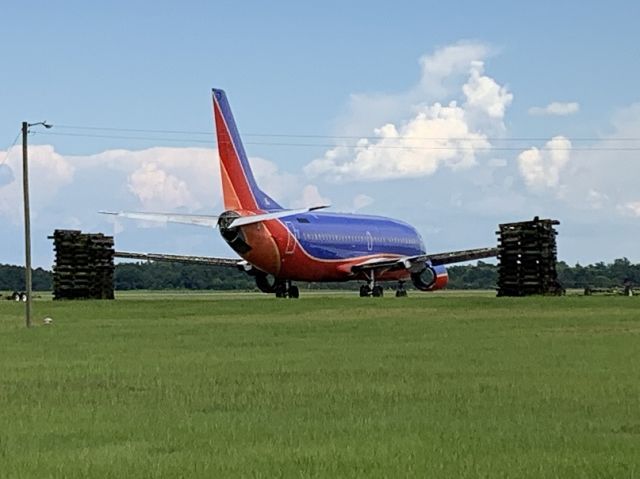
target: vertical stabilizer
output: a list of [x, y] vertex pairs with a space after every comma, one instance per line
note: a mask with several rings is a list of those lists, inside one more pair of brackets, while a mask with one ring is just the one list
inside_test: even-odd
[[213, 103], [219, 155], [224, 206], [228, 210], [278, 210], [282, 207], [259, 188], [255, 180], [236, 126], [225, 92], [219, 89], [213, 89]]

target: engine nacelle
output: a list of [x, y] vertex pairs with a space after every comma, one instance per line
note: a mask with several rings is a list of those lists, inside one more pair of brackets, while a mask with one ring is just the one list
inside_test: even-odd
[[278, 282], [274, 276], [261, 272], [256, 272], [255, 277], [256, 285], [261, 292], [266, 293], [272, 293], [276, 292]]
[[245, 254], [251, 250], [251, 246], [247, 244], [245, 236], [240, 228], [229, 228], [230, 223], [241, 216], [236, 211], [225, 211], [219, 216], [218, 223], [219, 230], [225, 241], [240, 255]]
[[412, 282], [417, 289], [424, 291], [432, 291], [445, 288], [448, 282], [448, 275], [445, 265], [432, 265], [426, 262], [425, 267], [422, 271], [413, 273], [411, 275]]
[[274, 276], [258, 269], [246, 261], [243, 261], [238, 264], [238, 269], [246, 273], [250, 276], [254, 277], [256, 285], [261, 292], [266, 293], [272, 293], [276, 292], [278, 282]]

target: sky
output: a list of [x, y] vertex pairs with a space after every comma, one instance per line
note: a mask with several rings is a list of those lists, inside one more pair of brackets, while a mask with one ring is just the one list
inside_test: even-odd
[[21, 264], [24, 258], [20, 138], [12, 149], [22, 122], [48, 121], [54, 128], [33, 127], [29, 140], [34, 265], [50, 267], [53, 261], [52, 243], [47, 237], [58, 227], [115, 235], [118, 250], [234, 257], [216, 230], [178, 225], [154, 225], [98, 215], [99, 210], [120, 210], [218, 214], [222, 211], [210, 88], [225, 88], [259, 185], [283, 205], [297, 207], [331, 203], [332, 210], [390, 216], [412, 223], [423, 236], [429, 252], [495, 246], [497, 224], [540, 217], [559, 219], [558, 255], [564, 262], [585, 264], [625, 257], [640, 263], [640, 80], [640, 4], [633, 2], [524, 2], [326, 1], [322, 2], [130, 1], [107, 2], [14, 2], [4, 5], [0, 35], [0, 263]]

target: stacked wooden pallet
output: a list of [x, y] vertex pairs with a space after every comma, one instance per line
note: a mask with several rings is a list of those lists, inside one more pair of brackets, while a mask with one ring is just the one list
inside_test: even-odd
[[80, 231], [72, 230], [56, 230], [49, 239], [53, 239], [56, 258], [53, 274], [54, 299], [114, 299], [113, 281], [114, 267], [114, 243], [113, 238], [99, 234], [84, 234]]
[[531, 221], [499, 225], [498, 257], [499, 261], [498, 276], [498, 296], [522, 296], [538, 294], [561, 294], [562, 288], [558, 281], [556, 269], [557, 254], [556, 233], [554, 226], [559, 224], [557, 220], [535, 218]]

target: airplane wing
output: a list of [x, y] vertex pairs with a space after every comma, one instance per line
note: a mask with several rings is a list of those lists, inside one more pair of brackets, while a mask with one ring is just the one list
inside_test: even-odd
[[[185, 224], [215, 228], [218, 224], [219, 216], [201, 215], [187, 215], [170, 213], [130, 212], [125, 211], [117, 212], [101, 211], [98, 213], [109, 215], [147, 221], [152, 221], [166, 223], [176, 223]], [[327, 205], [306, 208], [281, 210], [273, 212], [260, 214], [241, 216], [231, 220], [225, 227], [229, 229], [274, 219], [281, 218], [309, 212], [330, 207]]]
[[203, 264], [217, 266], [235, 267], [238, 268], [243, 267], [246, 261], [240, 259], [228, 258], [207, 257], [203, 256], [189, 256], [165, 254], [125, 252], [116, 251], [113, 257], [128, 259], [137, 259], [147, 261], [159, 261], [184, 263]]
[[425, 262], [430, 261], [432, 265], [443, 265], [493, 257], [497, 256], [498, 252], [498, 248], [480, 248], [476, 249], [449, 252], [392, 258], [384, 258], [367, 260], [362, 263], [352, 266], [351, 271], [355, 273], [374, 270], [384, 270], [389, 271], [405, 269], [415, 273], [424, 268]]

